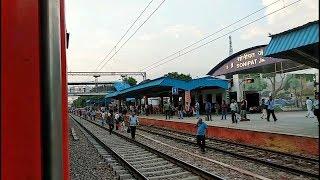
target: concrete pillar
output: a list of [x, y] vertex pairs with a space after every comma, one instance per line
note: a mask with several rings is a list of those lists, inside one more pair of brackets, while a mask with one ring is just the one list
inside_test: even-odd
[[185, 103], [185, 109], [189, 110], [191, 105], [191, 92], [189, 91], [185, 91], [185, 97], [184, 95]]
[[232, 87], [232, 91], [236, 91], [237, 93], [237, 101], [239, 102], [241, 101], [242, 93], [242, 89], [240, 88], [240, 84], [241, 80], [239, 79], [239, 75], [237, 74], [235, 75], [233, 75], [233, 82], [234, 86]]

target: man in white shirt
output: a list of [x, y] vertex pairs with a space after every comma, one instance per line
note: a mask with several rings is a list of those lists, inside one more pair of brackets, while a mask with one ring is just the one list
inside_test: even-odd
[[312, 111], [313, 103], [311, 99], [310, 100], [308, 96], [306, 102], [307, 109], [307, 113], [306, 117], [310, 118], [314, 118], [314, 115]]
[[232, 123], [237, 123], [236, 113], [238, 112], [238, 106], [237, 102], [233, 99], [231, 101], [230, 107], [231, 111]]
[[101, 115], [102, 120], [101, 121], [103, 127], [105, 124], [106, 118], [106, 114], [103, 110], [102, 112]]

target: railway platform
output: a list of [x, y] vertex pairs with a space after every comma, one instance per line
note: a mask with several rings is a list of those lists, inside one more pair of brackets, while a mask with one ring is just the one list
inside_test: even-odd
[[[274, 122], [272, 118], [271, 118], [269, 123], [266, 119], [261, 119], [259, 114], [248, 114], [249, 121], [241, 121], [234, 125], [231, 121], [231, 117], [227, 115], [227, 120], [221, 120], [221, 116], [212, 115], [212, 121], [205, 121], [209, 126], [207, 134], [208, 137], [215, 138], [237, 142], [276, 150], [286, 152], [313, 155], [318, 155], [319, 145], [318, 147], [319, 139], [319, 126], [316, 118], [305, 118], [305, 112], [282, 112], [276, 114], [278, 121]], [[195, 125], [198, 120], [194, 117], [187, 117], [179, 120], [177, 116], [173, 116], [170, 120], [165, 118], [163, 115], [152, 115], [146, 116], [140, 115], [140, 121], [142, 125], [160, 127], [182, 132], [194, 134], [196, 130]], [[204, 114], [201, 118], [205, 119]]]

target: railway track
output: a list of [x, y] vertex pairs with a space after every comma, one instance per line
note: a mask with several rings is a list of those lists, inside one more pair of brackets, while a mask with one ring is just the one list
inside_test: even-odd
[[[302, 175], [315, 178], [318, 178], [319, 174], [319, 163], [317, 159], [277, 152], [275, 151], [262, 149], [235, 143], [231, 143], [223, 141], [212, 139], [207, 139], [206, 144], [206, 148], [217, 151], [237, 157], [248, 160], [256, 162], [273, 167], [277, 168], [286, 172], [290, 172], [298, 175]], [[188, 144], [196, 146], [195, 136], [185, 133], [176, 132], [169, 130], [152, 127], [141, 126], [137, 129], [142, 131], [174, 140]]]
[[[88, 121], [81, 118], [76, 118], [71, 115], [71, 118], [79, 124], [96, 142], [95, 144], [100, 144], [97, 148], [109, 157], [112, 155], [116, 161], [110, 161], [113, 163], [118, 163], [115, 167], [119, 168], [121, 172], [127, 173], [128, 171], [132, 176], [126, 175], [123, 179], [140, 179], [178, 179], [185, 180], [208, 179], [223, 179], [223, 178], [175, 158], [140, 143], [120, 134], [114, 133], [111, 136], [106, 129], [97, 124]], [[124, 170], [120, 167], [126, 168]]]

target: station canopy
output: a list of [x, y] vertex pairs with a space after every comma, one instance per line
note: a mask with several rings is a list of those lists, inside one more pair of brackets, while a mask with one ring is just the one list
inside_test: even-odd
[[135, 86], [130, 87], [113, 93], [108, 94], [104, 97], [107, 99], [111, 98], [113, 99], [136, 98], [141, 98], [145, 96], [149, 97], [170, 96], [172, 88], [177, 88], [181, 91], [189, 91], [198, 89], [209, 88], [219, 88], [228, 89], [228, 81], [226, 80], [216, 78], [208, 76], [210, 77], [206, 77], [195, 79], [188, 81], [184, 81], [167, 77], [161, 77], [156, 79], [141, 83]]
[[283, 72], [283, 73], [288, 72], [305, 69], [309, 68], [308, 66], [298, 63], [288, 59], [275, 58], [271, 57], [264, 57], [265, 47], [266, 49], [267, 45], [260, 45], [258, 46], [252, 47], [245, 49], [233, 54], [222, 61], [208, 72], [207, 75], [211, 75], [216, 76], [224, 75], [228, 78], [231, 78], [235, 74], [241, 74], [260, 73]]
[[287, 31], [279, 33], [280, 34], [271, 35], [271, 40], [266, 48], [265, 52], [265, 56], [269, 57], [290, 59], [296, 62], [307, 65], [314, 68], [319, 68], [319, 53], [318, 49], [319, 43], [319, 21], [314, 21]]

